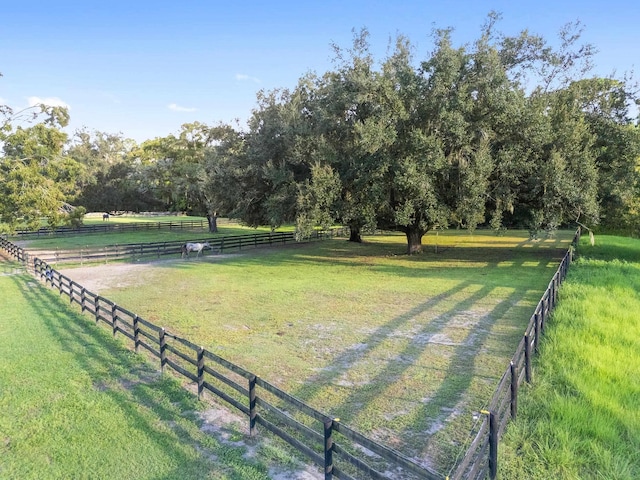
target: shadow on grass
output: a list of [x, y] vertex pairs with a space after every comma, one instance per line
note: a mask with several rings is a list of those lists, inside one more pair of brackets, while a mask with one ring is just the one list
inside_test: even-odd
[[[459, 408], [482, 405], [489, 398], [491, 389], [495, 387], [508, 362], [509, 353], [505, 357], [505, 363], [496, 371], [487, 365], [485, 374], [478, 374], [476, 363], [477, 355], [487, 350], [487, 341], [495, 324], [516, 304], [525, 296], [526, 292], [515, 291], [495, 304], [492, 309], [476, 317], [461, 341], [443, 343], [439, 340], [447, 337], [443, 333], [457, 313], [471, 310], [490, 295], [495, 287], [484, 285], [413, 332], [411, 336], [400, 351], [395, 351], [391, 358], [384, 360], [384, 366], [374, 365], [377, 373], [363, 385], [350, 387], [348, 400], [331, 407], [331, 413], [357, 429], [360, 423], [371, 423], [361, 413], [381, 398], [401, 395], [403, 386], [395, 385], [406, 371], [415, 367], [425, 353], [442, 363], [438, 356], [446, 349], [448, 356], [446, 366], [430, 365], [419, 366], [421, 370], [440, 370], [436, 376], [438, 385], [423, 385], [426, 397], [421, 402], [411, 401], [412, 406], [402, 408], [405, 412], [389, 411], [384, 414], [396, 418], [400, 415], [406, 415], [411, 418], [409, 423], [397, 430], [384, 424], [377, 425], [372, 431], [374, 436], [392, 434], [386, 441], [410, 457], [424, 458], [429, 456], [429, 437], [434, 433], [444, 429], [447, 420], [460, 414]], [[401, 328], [425, 313], [430, 311], [473, 286], [472, 282], [466, 281], [396, 317], [377, 329], [361, 342], [364, 346], [356, 350], [348, 350], [337, 356], [319, 373], [305, 380], [302, 387], [292, 393], [303, 401], [314, 404], [314, 398], [325, 395], [327, 389], [344, 387], [336, 385], [338, 381], [385, 342], [396, 336]], [[473, 382], [478, 380], [484, 382], [488, 396], [481, 399], [473, 398], [469, 391]], [[412, 387], [420, 390], [420, 383]], [[444, 455], [440, 452], [436, 452], [440, 458]], [[513, 343], [514, 350], [518, 342]]]
[[[470, 286], [471, 282], [463, 282], [451, 289], [424, 302], [405, 313], [396, 317], [379, 327], [366, 338], [360, 342], [365, 347], [357, 350], [348, 350], [334, 358], [329, 365], [325, 366], [322, 372], [306, 380], [303, 387], [293, 394], [303, 400], [309, 402], [325, 387], [337, 381], [345, 372], [348, 368], [366, 357], [387, 339], [394, 335], [400, 329], [421, 314], [428, 312], [447, 299]], [[433, 334], [442, 329], [448, 319], [448, 315], [443, 315], [427, 325], [423, 330]], [[389, 377], [384, 377], [381, 384], [370, 382], [375, 387], [362, 395], [359, 399], [369, 400], [381, 389], [387, 389]], [[354, 413], [345, 408], [338, 408], [335, 413], [343, 420], [349, 421]]]
[[448, 279], [468, 280], [470, 274], [486, 275], [479, 263], [491, 268], [503, 263], [496, 271], [504, 286], [511, 286], [514, 279], [533, 269], [550, 266], [555, 267], [566, 252], [569, 242], [560, 240], [545, 244], [526, 241], [510, 246], [451, 246], [439, 249], [437, 253], [432, 250], [427, 250], [420, 254], [409, 256], [399, 250], [396, 244], [387, 245], [370, 243], [360, 244], [348, 243], [340, 238], [323, 242], [299, 244], [282, 247], [235, 252], [231, 255], [220, 257], [215, 256], [198, 259], [170, 261], [162, 264], [167, 267], [186, 271], [201, 268], [204, 264], [214, 269], [216, 264], [239, 267], [248, 267], [259, 266], [266, 269], [287, 266], [294, 268], [302, 268], [314, 266], [351, 269], [354, 275], [364, 271], [368, 271], [410, 278], [436, 274], [445, 271]]
[[[194, 410], [198, 408], [197, 398], [181, 387], [175, 380], [162, 376], [151, 365], [135, 354], [123, 348], [119, 341], [110, 337], [107, 331], [97, 327], [79, 313], [65, 311], [69, 304], [51, 290], [47, 289], [25, 275], [12, 277], [39, 317], [40, 321], [51, 333], [63, 350], [72, 354], [73, 362], [89, 375], [95, 388], [113, 399], [133, 427], [150, 440], [163, 454], [175, 468], [161, 477], [155, 476], [154, 480], [193, 478], [205, 478], [216, 472], [222, 472], [230, 479], [267, 478], [265, 467], [243, 458], [245, 448], [226, 445], [200, 431], [200, 423]], [[176, 441], [200, 453], [195, 460], [184, 452], [182, 448], [176, 448]]]

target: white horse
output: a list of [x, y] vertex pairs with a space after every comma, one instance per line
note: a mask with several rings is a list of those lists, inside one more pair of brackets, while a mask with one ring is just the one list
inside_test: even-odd
[[185, 256], [189, 257], [189, 252], [196, 252], [196, 259], [204, 248], [212, 248], [208, 242], [203, 243], [186, 243], [182, 245], [181, 250], [181, 257], [184, 258]]

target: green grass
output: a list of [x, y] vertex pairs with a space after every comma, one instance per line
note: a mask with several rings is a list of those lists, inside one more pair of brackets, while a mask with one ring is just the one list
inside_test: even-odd
[[487, 232], [468, 233], [451, 231], [425, 237], [426, 249], [422, 255], [407, 257], [404, 235], [370, 236], [362, 246], [340, 239], [277, 250], [251, 251], [238, 256], [158, 262], [137, 286], [98, 292], [145, 318], [191, 340], [269, 380], [304, 401], [412, 457], [434, 459], [441, 472], [450, 468], [465, 442], [473, 421], [473, 413], [486, 406], [520, 339], [531, 314], [567, 248], [572, 232], [561, 232], [557, 238], [530, 242], [527, 232], [510, 232], [498, 238]]
[[[2, 341], [0, 354], [0, 479], [60, 479], [79, 478], [122, 479], [268, 479], [268, 468], [259, 458], [271, 459], [275, 454], [268, 448], [254, 460], [245, 459], [246, 448], [204, 432], [198, 414], [205, 406], [169, 376], [162, 376], [139, 356], [125, 349], [105, 331], [70, 309], [67, 302], [53, 292], [41, 286], [26, 274], [14, 274], [18, 265], [1, 260], [5, 274], [0, 277], [0, 337]], [[241, 438], [242, 434], [230, 433]]]
[[560, 290], [560, 302], [551, 319], [541, 346], [541, 354], [535, 365], [533, 386], [520, 395], [519, 418], [509, 426], [500, 448], [500, 476], [504, 479], [640, 479], [640, 309], [640, 241], [621, 237], [597, 235], [595, 248], [582, 241], [578, 252], [580, 257], [572, 267], [566, 282]]

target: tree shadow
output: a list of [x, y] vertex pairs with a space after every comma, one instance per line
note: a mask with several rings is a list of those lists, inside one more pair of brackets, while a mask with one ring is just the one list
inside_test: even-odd
[[[311, 402], [322, 389], [338, 380], [344, 373], [344, 365], [352, 365], [368, 356], [378, 345], [412, 320], [424, 313], [428, 312], [439, 304], [470, 286], [472, 282], [464, 282], [416, 306], [379, 327], [359, 343], [365, 347], [356, 349], [350, 349], [333, 358], [330, 365], [326, 366], [320, 373], [314, 375], [303, 382], [306, 386], [292, 393], [303, 401]], [[349, 411], [338, 409], [335, 413], [342, 419], [347, 420], [352, 416]], [[436, 320], [433, 325], [433, 332], [442, 327], [443, 322]], [[385, 380], [382, 385], [387, 385]]]
[[[446, 431], [446, 425], [449, 420], [471, 409], [479, 409], [490, 397], [508, 363], [512, 351], [505, 354], [503, 363], [494, 361], [492, 365], [482, 365], [485, 371], [480, 374], [476, 365], [477, 357], [487, 351], [486, 341], [492, 334], [492, 329], [525, 294], [519, 291], [515, 291], [499, 301], [490, 309], [474, 318], [464, 337], [456, 342], [449, 341], [445, 333], [458, 313], [471, 310], [491, 293], [494, 286], [481, 287], [415, 330], [404, 346], [391, 357], [370, 365], [377, 373], [366, 378], [366, 383], [348, 385], [348, 397], [331, 407], [330, 414], [356, 429], [362, 429], [382, 443], [391, 446], [408, 456], [432, 465], [434, 455], [439, 464], [445, 456], [439, 445], [451, 442], [457, 434]], [[396, 335], [399, 328], [474, 285], [467, 281], [417, 306], [380, 327], [362, 342], [363, 347], [356, 350], [348, 350], [337, 356], [320, 372], [306, 379], [293, 395], [306, 402], [313, 404], [330, 390], [342, 390], [346, 387], [339, 379], [349, 376], [350, 370], [366, 371], [367, 357], [383, 343]], [[486, 397], [478, 399], [468, 391], [474, 382], [482, 384]], [[433, 359], [441, 358], [437, 365], [424, 365], [423, 355]], [[380, 404], [395, 407], [393, 411], [379, 412]], [[415, 391], [408, 393], [405, 376], [412, 377], [411, 388]], [[416, 400], [416, 390], [420, 390], [422, 399]], [[445, 465], [440, 464], [438, 470], [444, 471]], [[426, 383], [417, 383], [413, 380], [422, 380]], [[426, 370], [438, 370], [435, 374]]]
[[225, 474], [234, 479], [255, 478], [267, 478], [266, 467], [244, 457], [247, 448], [227, 444], [215, 437], [202, 431], [202, 423], [196, 411], [202, 408], [195, 396], [180, 386], [177, 381], [161, 374], [142, 357], [124, 348], [119, 340], [112, 338], [106, 330], [97, 327], [81, 314], [69, 311], [68, 303], [55, 292], [44, 287], [25, 274], [12, 277], [39, 318], [39, 323], [45, 327], [57, 342], [62, 350], [70, 354], [69, 361], [84, 371], [92, 380], [93, 388], [110, 397], [127, 419], [129, 425], [146, 438], [162, 453], [161, 463], [176, 466], [167, 469], [166, 473], [159, 476], [145, 476], [145, 470], [140, 470], [138, 478], [151, 478], [161, 480], [207, 477], [215, 472]]

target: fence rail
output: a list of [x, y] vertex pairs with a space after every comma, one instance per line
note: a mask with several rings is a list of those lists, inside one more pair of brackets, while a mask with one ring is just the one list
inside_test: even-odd
[[[38, 258], [29, 259], [29, 255], [21, 248], [1, 237], [0, 246], [20, 261], [27, 263], [35, 276], [63, 294], [95, 318], [96, 323], [106, 323], [115, 336], [120, 333], [133, 342], [135, 351], [141, 347], [159, 360], [161, 370], [171, 369], [197, 384], [199, 398], [206, 391], [218, 397], [248, 417], [250, 435], [255, 436], [259, 425], [287, 442], [324, 470], [325, 479], [387, 478], [386, 472], [390, 465], [402, 471], [403, 478], [444, 479], [442, 475], [366, 437], [333, 418], [317, 410], [248, 371], [189, 341], [171, 333], [107, 299], [91, 292], [51, 267], [45, 260]], [[580, 236], [578, 229], [568, 250], [536, 307], [506, 371], [501, 378], [487, 409], [480, 412], [483, 417], [466, 452], [448, 478], [452, 480], [495, 478], [498, 470], [498, 442], [509, 420], [517, 416], [518, 390], [522, 383], [532, 381], [532, 359], [537, 350], [548, 317], [557, 302], [559, 287], [565, 278]], [[274, 237], [257, 234], [234, 240], [220, 239], [220, 248], [242, 248], [243, 241], [252, 240], [254, 246], [274, 242]], [[282, 234], [275, 241], [285, 243], [289, 238]], [[364, 456], [363, 447], [369, 453]]]
[[[128, 259], [157, 258], [165, 256], [176, 256], [181, 254], [181, 248], [185, 241], [171, 241], [107, 245], [99, 247], [85, 247], [77, 249], [34, 252], [38, 257], [48, 263], [56, 265], [63, 263], [85, 263], [114, 261]], [[203, 250], [202, 254], [215, 253], [227, 253], [255, 247], [283, 245], [297, 241], [293, 232], [270, 232], [253, 234], [202, 238], [189, 240], [189, 242], [209, 243], [212, 248]], [[313, 232], [309, 239], [311, 241], [346, 235], [346, 228], [334, 228], [326, 231], [317, 230]]]

